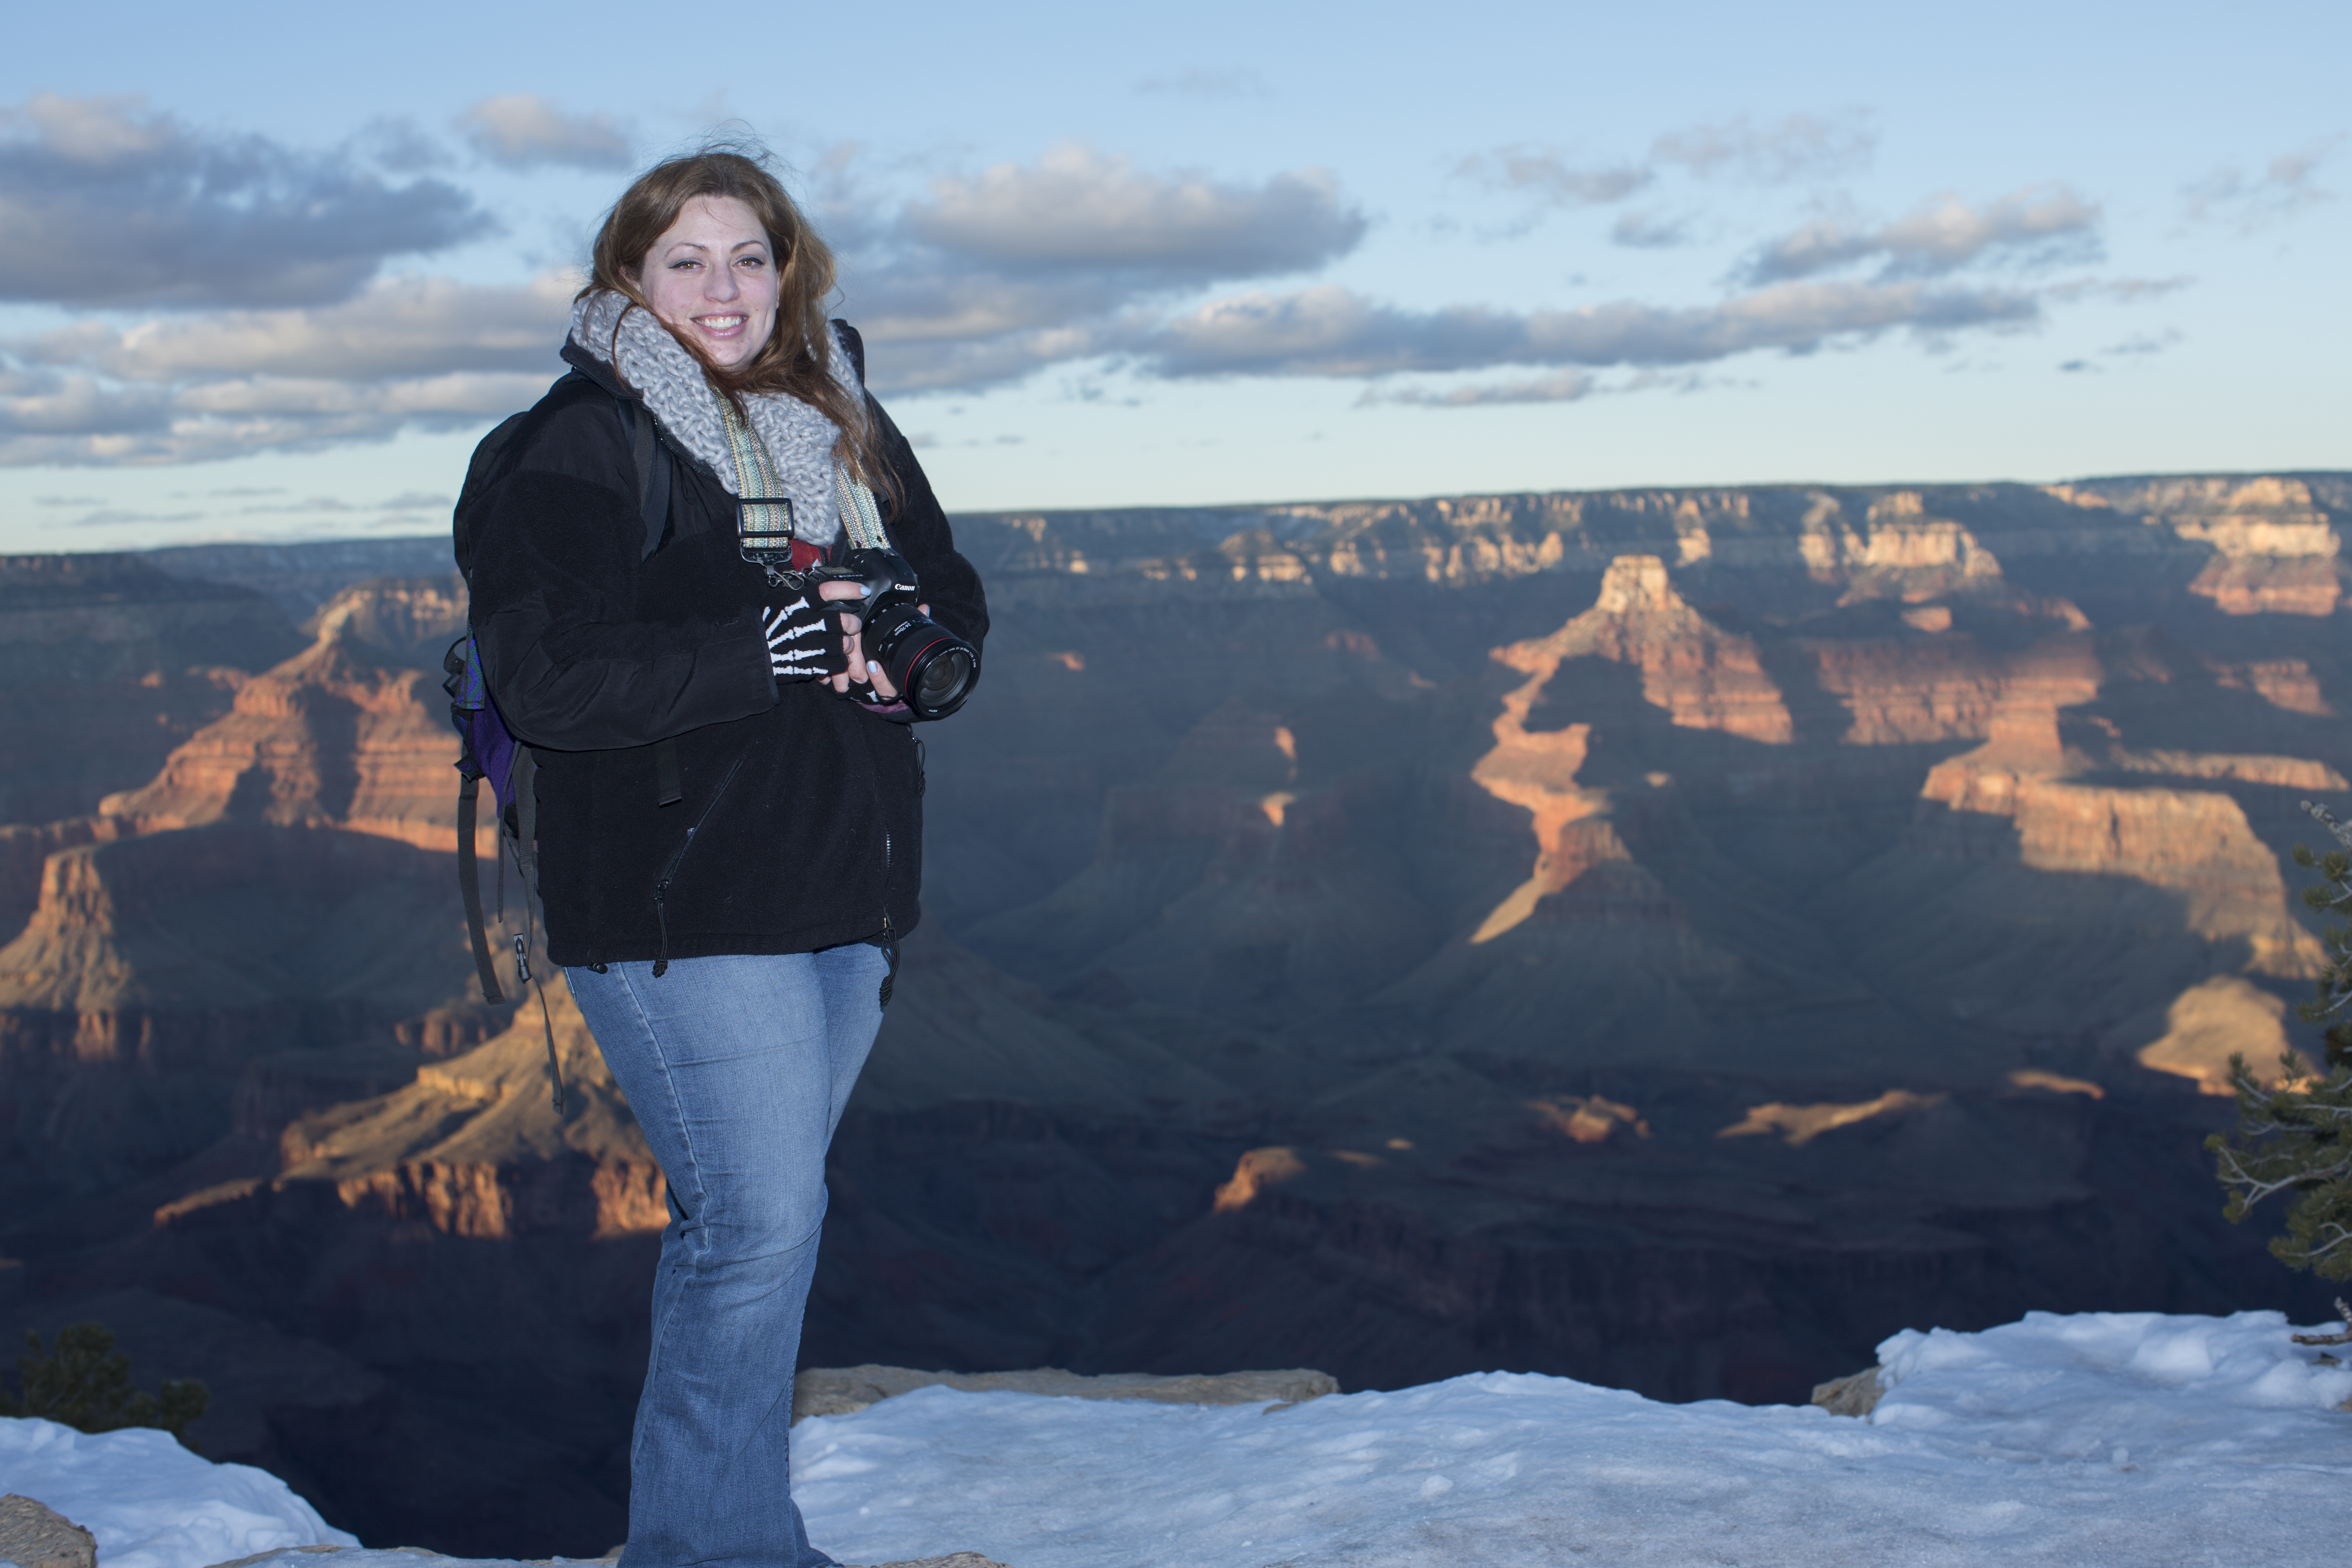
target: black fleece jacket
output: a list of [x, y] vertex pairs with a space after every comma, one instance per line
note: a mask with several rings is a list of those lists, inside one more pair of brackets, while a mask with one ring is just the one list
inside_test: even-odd
[[[660, 435], [669, 498], [663, 536], [648, 551], [625, 391], [607, 364], [567, 344], [572, 372], [556, 383], [499, 453], [471, 510], [471, 620], [491, 694], [509, 728], [536, 752], [537, 837], [550, 958], [567, 965], [728, 954], [794, 952], [908, 933], [919, 920], [922, 785], [916, 737], [906, 725], [864, 711], [820, 681], [775, 682], [759, 611], [782, 595], [737, 549], [735, 500], [709, 466]], [[934, 619], [979, 647], [989, 626], [983, 593], [906, 439], [868, 395], [905, 501], [884, 515], [892, 542], [917, 572]], [[661, 742], [672, 742], [683, 799], [658, 805]], [[863, 375], [862, 343], [845, 326], [844, 341]]]

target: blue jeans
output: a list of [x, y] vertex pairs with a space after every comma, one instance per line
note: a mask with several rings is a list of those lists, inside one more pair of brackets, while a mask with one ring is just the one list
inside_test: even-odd
[[646, 962], [565, 971], [572, 992], [667, 1179], [670, 1208], [653, 1297], [650, 1361], [633, 1434], [629, 1535], [623, 1568], [826, 1568], [834, 1560], [811, 1545], [790, 1491], [788, 1438], [800, 1336], [827, 1202], [823, 1173], [827, 1146], [882, 1020], [878, 989], [888, 965], [878, 947], [857, 943], [811, 953], [675, 960], [658, 980]]

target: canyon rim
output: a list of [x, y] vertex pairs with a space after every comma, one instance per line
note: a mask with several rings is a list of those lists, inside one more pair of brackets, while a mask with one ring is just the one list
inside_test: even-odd
[[[982, 690], [965, 715], [930, 728], [926, 922], [835, 1152], [807, 1363], [1168, 1373], [1317, 1365], [1358, 1389], [1493, 1369], [1559, 1373], [1667, 1398], [1797, 1399], [1901, 1327], [1979, 1328], [2033, 1310], [2325, 1310], [2323, 1292], [2225, 1225], [2199, 1141], [2229, 1116], [2219, 1077], [2231, 1050], [2274, 1060], [2319, 957], [2285, 868], [2305, 798], [2347, 810], [2352, 654], [2341, 609], [2352, 477], [2288, 474], [1957, 487], [1780, 487], [961, 518], [998, 617]], [[441, 540], [14, 558], [0, 575], [13, 744], [0, 771], [0, 1329], [104, 1318], [143, 1373], [212, 1381], [206, 1452], [277, 1469], [343, 1529], [472, 1555], [595, 1554], [618, 1539], [661, 1179], [559, 984], [549, 986], [571, 1097], [550, 1104], [537, 1015], [479, 1001], [453, 888], [454, 743], [434, 668], [465, 607]]]

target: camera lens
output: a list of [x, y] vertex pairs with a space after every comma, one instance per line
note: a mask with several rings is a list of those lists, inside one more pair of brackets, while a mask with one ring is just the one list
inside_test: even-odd
[[907, 605], [877, 617], [874, 632], [873, 653], [919, 718], [929, 720], [945, 717], [962, 706], [976, 683], [979, 658], [971, 646]]
[[971, 681], [973, 667], [969, 649], [950, 644], [942, 647], [926, 662], [914, 679], [914, 705], [919, 712], [936, 714], [950, 711], [961, 704]]

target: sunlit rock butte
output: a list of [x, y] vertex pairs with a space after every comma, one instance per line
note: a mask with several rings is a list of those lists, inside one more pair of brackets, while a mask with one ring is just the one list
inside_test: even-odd
[[[810, 1364], [1165, 1373], [1314, 1365], [1360, 1389], [1492, 1368], [1563, 1373], [1673, 1398], [1799, 1399], [1903, 1326], [1979, 1327], [2036, 1310], [2327, 1310], [2220, 1214], [2199, 1141], [2227, 1120], [2226, 1061], [2312, 1044], [2288, 1013], [2319, 963], [2287, 850], [2316, 836], [2299, 801], [2352, 813], [2352, 641], [2340, 604], [2352, 477], [2284, 473], [2011, 486], [1661, 490], [961, 518], [997, 614], [980, 695], [929, 746], [926, 920], [835, 1152], [825, 1248], [803, 1352]], [[662, 1180], [556, 977], [541, 1002], [484, 1001], [465, 948], [453, 876], [455, 745], [435, 670], [465, 608], [442, 541], [16, 559], [0, 570], [13, 745], [0, 764], [0, 1254], [25, 1260], [0, 1333], [98, 1314], [216, 1389], [211, 1455], [271, 1464], [346, 1529], [472, 1556], [595, 1555], [618, 1539]], [[525, 926], [510, 879], [499, 952]]]

